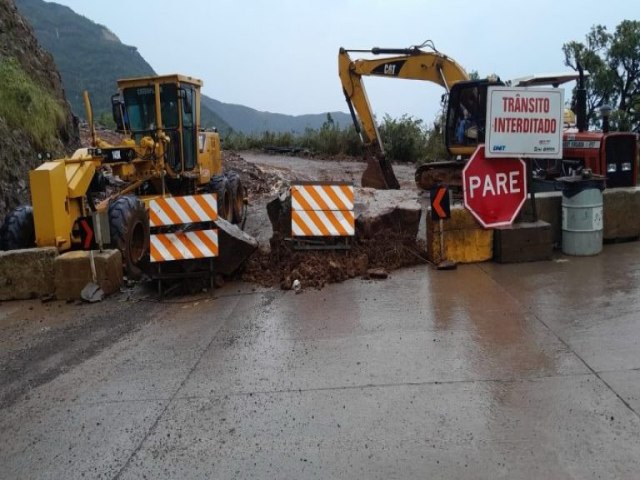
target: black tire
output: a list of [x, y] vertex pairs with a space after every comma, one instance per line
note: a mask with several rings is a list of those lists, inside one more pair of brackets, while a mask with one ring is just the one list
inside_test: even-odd
[[226, 173], [227, 181], [231, 190], [232, 202], [233, 224], [240, 224], [243, 222], [245, 210], [244, 205], [244, 189], [239, 174], [233, 170]]
[[30, 248], [35, 247], [35, 231], [33, 215], [33, 208], [28, 205], [17, 207], [6, 216], [0, 231], [0, 250], [12, 250]]
[[217, 196], [218, 216], [230, 222], [234, 221], [233, 220], [232, 195], [229, 184], [226, 177], [223, 175], [217, 175], [211, 179], [209, 186], [210, 192], [216, 194]]
[[124, 271], [128, 278], [135, 280], [141, 278], [148, 260], [149, 252], [149, 219], [144, 205], [136, 196], [129, 195], [117, 198], [109, 205], [109, 217], [111, 244], [121, 251]]

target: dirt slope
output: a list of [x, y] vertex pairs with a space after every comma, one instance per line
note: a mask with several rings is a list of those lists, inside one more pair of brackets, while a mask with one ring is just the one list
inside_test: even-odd
[[3, 80], [0, 84], [0, 93], [6, 105], [8, 99], [18, 96], [16, 104], [21, 106], [24, 113], [32, 109], [32, 98], [25, 94], [24, 81], [17, 84], [8, 80], [15, 80], [15, 70], [27, 78], [32, 86], [59, 106], [62, 118], [56, 124], [52, 135], [45, 141], [37, 141], [33, 132], [15, 119], [23, 112], [18, 112], [14, 115], [0, 114], [0, 222], [4, 217], [7, 211], [20, 204], [29, 202], [28, 179], [28, 171], [39, 164], [38, 154], [48, 152], [54, 156], [59, 156], [73, 147], [77, 141], [72, 115], [65, 97], [60, 76], [56, 69], [53, 58], [40, 47], [29, 24], [18, 12], [12, 0], [1, 0], [0, 5], [0, 72]]

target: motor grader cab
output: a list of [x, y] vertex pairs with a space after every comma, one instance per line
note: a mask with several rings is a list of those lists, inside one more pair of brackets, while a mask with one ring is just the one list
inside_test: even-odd
[[223, 172], [220, 139], [217, 132], [200, 130], [200, 95], [201, 81], [184, 75], [164, 75], [118, 80], [119, 93], [112, 97], [112, 107], [117, 129], [128, 137], [117, 145], [112, 145], [97, 137], [93, 125], [93, 114], [86, 94], [87, 117], [92, 133], [92, 147], [79, 149], [70, 157], [46, 162], [29, 173], [32, 206], [23, 206], [8, 214], [0, 231], [0, 249], [6, 250], [39, 246], [54, 246], [60, 251], [75, 249], [93, 249], [100, 241], [121, 250], [125, 269], [130, 277], [140, 277], [149, 249], [149, 221], [146, 206], [150, 200], [161, 197], [211, 193], [217, 193], [219, 216], [233, 223], [241, 223], [244, 215], [244, 190], [236, 172]]
[[242, 213], [242, 193], [238, 188], [238, 178], [225, 178], [223, 174], [220, 139], [217, 132], [200, 130], [200, 91], [202, 84], [200, 80], [181, 75], [169, 75], [118, 80], [119, 93], [111, 97], [113, 117], [117, 130], [131, 137], [127, 143], [142, 147], [152, 144], [159, 148], [151, 154], [156, 156], [156, 167], [161, 167], [163, 174], [161, 179], [156, 178], [152, 181], [155, 192], [167, 189], [172, 195], [183, 195], [209, 189], [218, 194], [220, 215], [228, 221], [239, 220]]
[[[429, 162], [418, 167], [415, 174], [417, 187], [427, 190], [440, 183], [461, 189], [461, 172], [465, 162], [485, 139], [485, 129], [488, 87], [505, 85], [498, 77], [492, 76], [485, 79], [471, 79], [465, 70], [453, 60], [435, 49], [432, 42], [426, 42], [421, 45], [403, 49], [387, 48], [374, 48], [367, 50], [340, 49], [338, 63], [342, 87], [356, 129], [364, 145], [367, 164], [361, 183], [365, 187], [398, 189], [399, 185], [390, 163], [385, 157], [384, 148], [362, 80], [362, 76], [371, 76], [429, 81], [442, 86], [448, 94], [444, 130], [444, 140], [447, 151], [454, 160]], [[606, 175], [608, 187], [635, 185], [637, 176], [637, 136], [627, 132], [586, 132], [586, 93], [578, 95], [577, 118], [584, 119], [576, 132], [569, 128], [563, 133], [564, 159], [551, 161], [537, 160], [532, 167], [538, 175], [545, 178], [565, 175], [571, 170], [587, 168], [597, 174]], [[571, 74], [526, 77], [515, 82], [513, 86], [533, 87], [541, 85], [557, 86], [568, 81], [579, 79], [581, 75]], [[369, 59], [351, 59], [348, 52], [359, 52], [384, 57]]]

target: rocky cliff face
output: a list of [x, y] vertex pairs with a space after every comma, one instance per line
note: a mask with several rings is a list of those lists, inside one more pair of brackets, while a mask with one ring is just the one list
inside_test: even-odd
[[37, 155], [49, 153], [54, 157], [62, 155], [77, 146], [78, 141], [71, 111], [65, 97], [61, 79], [51, 55], [42, 50], [31, 28], [15, 7], [13, 0], [0, 0], [0, 222], [9, 210], [20, 204], [29, 203], [28, 171], [41, 163]]

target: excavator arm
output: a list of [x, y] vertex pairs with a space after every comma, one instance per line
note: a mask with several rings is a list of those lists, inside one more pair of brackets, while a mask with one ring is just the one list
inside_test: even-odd
[[[390, 164], [386, 159], [384, 149], [362, 79], [363, 76], [374, 76], [429, 81], [440, 85], [448, 91], [454, 83], [470, 79], [467, 73], [457, 62], [436, 50], [430, 41], [420, 46], [403, 49], [374, 48], [370, 50], [356, 50], [340, 49], [338, 58], [339, 74], [346, 100], [350, 110], [355, 127], [364, 145], [368, 164], [362, 178], [362, 185], [377, 188], [396, 189], [400, 187]], [[382, 58], [352, 60], [348, 52], [358, 52], [386, 56]], [[426, 46], [430, 47], [431, 51], [421, 50]]]

